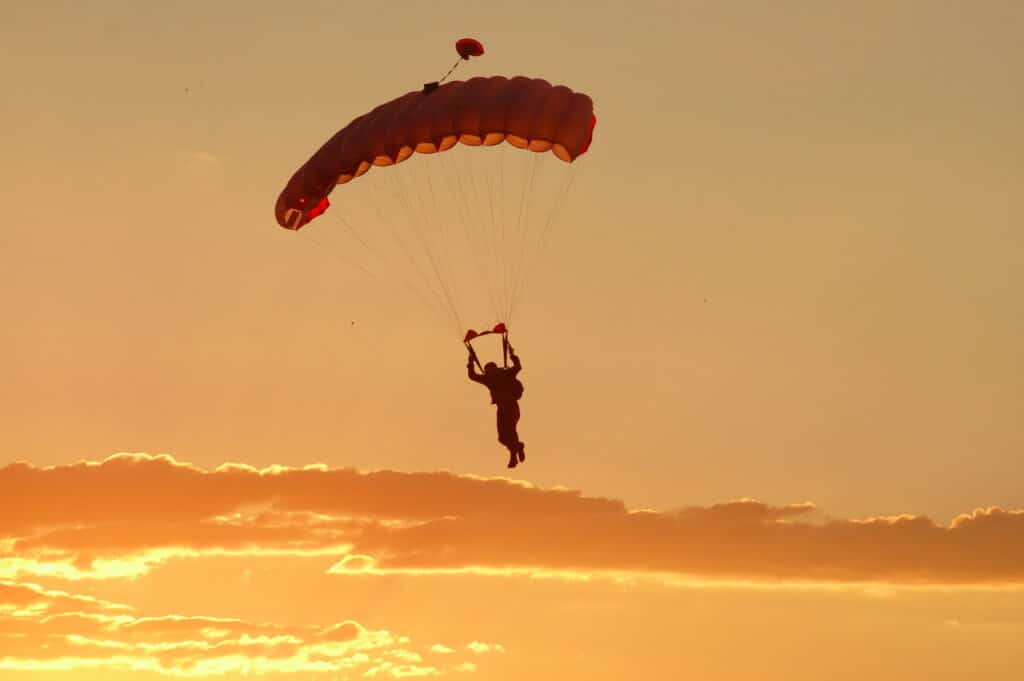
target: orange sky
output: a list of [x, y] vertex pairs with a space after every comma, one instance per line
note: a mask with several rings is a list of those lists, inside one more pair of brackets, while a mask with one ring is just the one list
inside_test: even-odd
[[[94, 3], [16, 2], [2, 13], [0, 178], [7, 218], [0, 242], [3, 457], [0, 461], [0, 677], [21, 680], [268, 678], [698, 679], [1017, 679], [1024, 676], [1024, 483], [1020, 470], [1024, 400], [1023, 150], [1024, 10], [1019, 2], [757, 2], [481, 3], [180, 3], [159, 7], [109, 0]], [[439, 77], [454, 60], [453, 39], [476, 35], [488, 51], [455, 74], [539, 76], [592, 95], [599, 126], [509, 327], [525, 364], [522, 432], [530, 458], [508, 478], [485, 392], [465, 380], [464, 353], [451, 328], [404, 290], [402, 258], [370, 258], [342, 238], [348, 221], [374, 238], [429, 204], [378, 214], [367, 200], [391, 181], [439, 182], [437, 171], [478, 158], [462, 149], [374, 172], [338, 190], [316, 228], [293, 234], [274, 225], [273, 202], [290, 175], [330, 134], [375, 105]], [[436, 186], [429, 201], [450, 220], [484, 221], [460, 202], [479, 189]], [[507, 148], [516, 188], [558, 166]], [[489, 324], [467, 288], [464, 324]], [[541, 175], [525, 218], [544, 220]], [[519, 209], [510, 184], [505, 215]]]

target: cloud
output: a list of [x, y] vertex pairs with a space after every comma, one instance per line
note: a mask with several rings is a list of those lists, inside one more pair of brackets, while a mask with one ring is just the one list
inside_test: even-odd
[[111, 613], [126, 609], [126, 606], [113, 603], [89, 596], [73, 595], [63, 591], [43, 588], [37, 585], [0, 580], [0, 608], [5, 608], [7, 612], [17, 614], [25, 612], [50, 616], [68, 613]]
[[500, 644], [487, 643], [476, 641], [472, 641], [467, 645], [467, 649], [478, 655], [493, 652], [505, 652], [504, 647]]
[[230, 618], [176, 615], [138, 616], [127, 606], [42, 588], [36, 585], [5, 581], [0, 584], [0, 671], [52, 671], [89, 668], [94, 669], [146, 671], [179, 677], [204, 677], [208, 675], [290, 673], [321, 674], [351, 671], [370, 677], [399, 678], [405, 676], [439, 675], [446, 671], [463, 671], [462, 662], [450, 662], [450, 655], [439, 657], [432, 649], [416, 650], [407, 638], [382, 630], [371, 630], [349, 620], [325, 626], [288, 626]]
[[715, 581], [862, 583], [902, 585], [1007, 585], [1024, 583], [1024, 511], [987, 508], [960, 515], [945, 527], [926, 517], [909, 515], [845, 520], [821, 520], [809, 502], [775, 506], [747, 499], [668, 512], [628, 510], [622, 502], [565, 489], [544, 489], [513, 480], [431, 472], [359, 471], [321, 466], [256, 468], [230, 463], [209, 472], [164, 455], [121, 454], [102, 461], [41, 468], [16, 463], [0, 470], [0, 579], [39, 575], [71, 579], [134, 578], [169, 560], [206, 555], [287, 555], [336, 558], [330, 571], [339, 575], [438, 572], [551, 575], [569, 578], [657, 576]]

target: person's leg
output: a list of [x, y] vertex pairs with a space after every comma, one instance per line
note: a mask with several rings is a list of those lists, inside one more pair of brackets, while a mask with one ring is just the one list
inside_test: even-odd
[[510, 416], [511, 428], [511, 438], [515, 445], [515, 451], [519, 462], [525, 461], [525, 445], [519, 438], [517, 428], [520, 417], [520, 409], [517, 401], [511, 410]]
[[509, 450], [510, 456], [508, 467], [513, 469], [518, 463], [517, 453], [518, 443], [515, 433], [513, 415], [508, 405], [499, 405], [497, 409], [496, 422], [497, 420], [498, 441]]

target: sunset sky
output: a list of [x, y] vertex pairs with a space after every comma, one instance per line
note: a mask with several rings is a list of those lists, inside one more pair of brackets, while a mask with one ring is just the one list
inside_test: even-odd
[[[1024, 93], [1024, 4], [1014, 1], [548, 2], [78, 2], [5, 0], [0, 18], [0, 187], [6, 219], [0, 235], [0, 377], [0, 678], [21, 681], [447, 678], [451, 679], [729, 680], [1024, 679]], [[524, 365], [521, 432], [529, 459], [509, 472], [485, 391], [467, 380], [461, 338], [403, 285], [401, 263], [371, 260], [341, 239], [350, 223], [374, 236], [386, 221], [363, 198], [397, 176], [435, 183], [447, 165], [488, 156], [522, 166], [508, 180], [541, 193], [527, 167], [573, 174], [556, 222], [508, 324]], [[378, 170], [334, 190], [330, 212], [296, 234], [276, 226], [273, 203], [293, 172], [333, 133], [374, 106], [439, 78], [454, 61], [454, 40], [476, 36], [488, 52], [460, 66], [453, 77], [529, 75], [591, 95], [598, 120], [592, 147], [573, 167], [502, 144], [500, 151], [463, 147]], [[429, 200], [460, 211], [477, 189], [439, 187]], [[463, 322], [479, 327], [498, 321], [467, 306]]]

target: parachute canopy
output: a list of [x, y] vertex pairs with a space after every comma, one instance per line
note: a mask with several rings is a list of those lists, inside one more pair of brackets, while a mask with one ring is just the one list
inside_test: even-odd
[[[332, 137], [295, 172], [277, 199], [275, 213], [278, 225], [295, 231], [328, 209], [327, 196], [337, 184], [343, 184], [367, 172], [373, 166], [388, 166], [403, 162], [415, 153], [426, 154], [447, 151], [458, 143], [471, 146], [491, 146], [506, 142], [516, 148], [539, 152], [549, 151], [560, 160], [570, 163], [589, 149], [596, 121], [590, 96], [539, 78], [491, 76], [451, 82], [406, 93], [355, 119]], [[470, 38], [455, 43], [460, 54], [483, 54], [483, 46]]]

